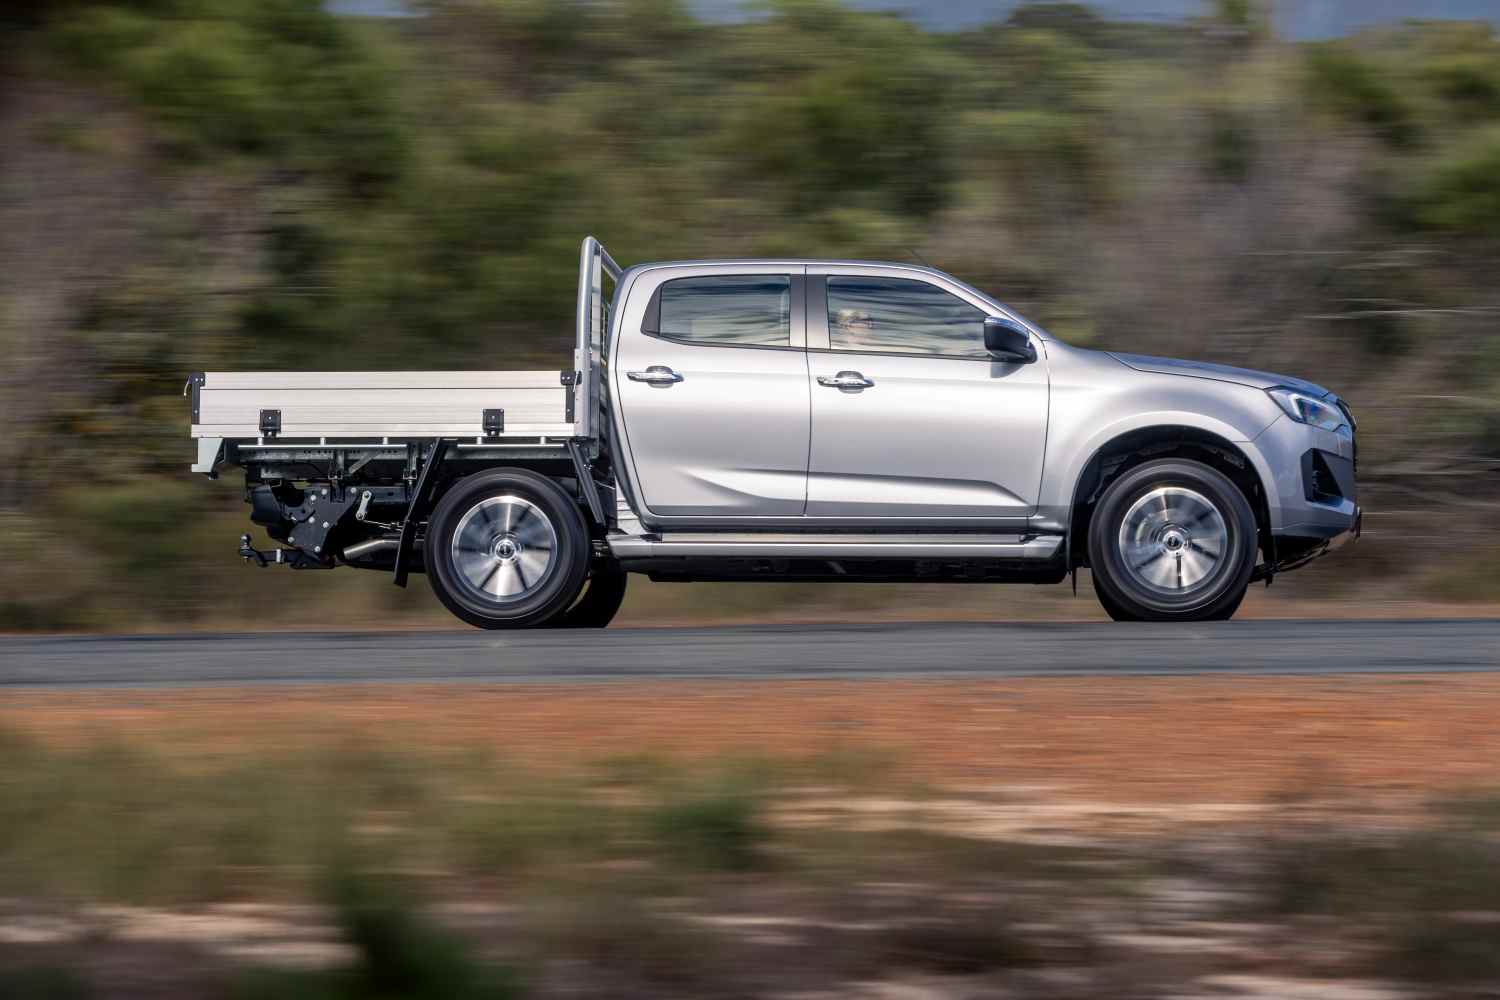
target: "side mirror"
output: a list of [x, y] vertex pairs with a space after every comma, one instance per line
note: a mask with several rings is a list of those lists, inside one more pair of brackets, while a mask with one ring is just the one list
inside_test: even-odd
[[1014, 321], [1006, 318], [992, 316], [986, 319], [983, 326], [985, 348], [995, 360], [1017, 363], [1030, 363], [1037, 360], [1037, 353], [1030, 341], [1030, 335], [1026, 330]]

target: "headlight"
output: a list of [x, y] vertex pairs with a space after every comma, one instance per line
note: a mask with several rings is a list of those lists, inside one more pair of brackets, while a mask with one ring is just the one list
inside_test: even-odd
[[1268, 393], [1292, 420], [1330, 431], [1349, 430], [1349, 425], [1341, 410], [1334, 406], [1292, 389], [1283, 387], [1269, 388]]

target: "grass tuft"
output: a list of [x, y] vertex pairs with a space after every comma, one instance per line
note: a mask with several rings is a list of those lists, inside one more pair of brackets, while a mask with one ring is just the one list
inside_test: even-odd
[[770, 834], [763, 817], [763, 790], [745, 776], [728, 775], [702, 783], [669, 785], [658, 801], [647, 810], [646, 828], [673, 863], [715, 871], [748, 871], [763, 867], [767, 860], [765, 846]]
[[1477, 797], [1441, 804], [1434, 825], [1393, 834], [1279, 835], [1266, 845], [1264, 900], [1272, 912], [1281, 916], [1311, 914], [1355, 918], [1368, 927], [1380, 952], [1376, 964], [1389, 974], [1424, 982], [1485, 981], [1500, 978], [1500, 843], [1494, 838], [1500, 818], [1494, 797]]
[[328, 893], [343, 937], [355, 950], [358, 958], [351, 968], [320, 971], [265, 971], [248, 974], [233, 991], [234, 1000], [370, 1000], [399, 997], [403, 1000], [504, 1000], [521, 995], [513, 975], [478, 961], [468, 944], [425, 918], [415, 904], [385, 880], [340, 865], [329, 878]]

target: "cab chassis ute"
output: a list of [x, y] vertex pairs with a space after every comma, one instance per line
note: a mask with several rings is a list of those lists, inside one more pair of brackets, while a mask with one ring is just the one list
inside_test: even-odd
[[263, 549], [242, 535], [238, 553], [255, 564], [311, 571], [345, 566], [387, 572], [399, 587], [419, 571], [454, 615], [478, 627], [605, 626], [620, 607], [631, 572], [669, 581], [780, 580], [1058, 583], [1089, 566], [1101, 604], [1117, 620], [1205, 620], [1231, 617], [1250, 583], [1299, 567], [1358, 534], [1355, 419], [1342, 398], [1302, 379], [1222, 366], [1073, 348], [980, 291], [929, 267], [846, 261], [738, 260], [653, 263], [624, 268], [591, 236], [581, 245], [573, 367], [560, 371], [204, 372], [188, 378], [196, 472], [215, 477], [226, 465], [243, 468], [251, 519], [277, 544]]

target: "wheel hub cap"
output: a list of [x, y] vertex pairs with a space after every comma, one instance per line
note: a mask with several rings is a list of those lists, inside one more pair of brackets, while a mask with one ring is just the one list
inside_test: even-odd
[[1229, 544], [1229, 531], [1224, 516], [1210, 500], [1196, 491], [1183, 487], [1170, 486], [1153, 489], [1134, 502], [1122, 521], [1118, 543], [1120, 556], [1127, 572], [1137, 583], [1154, 592], [1171, 595], [1182, 595], [1207, 585], [1225, 560]]
[[485, 499], [468, 510], [461, 519], [452, 539], [451, 552], [453, 563], [464, 586], [487, 602], [508, 604], [524, 599], [537, 591], [549, 577], [557, 544], [557, 531], [542, 510], [525, 498], [509, 495]]

